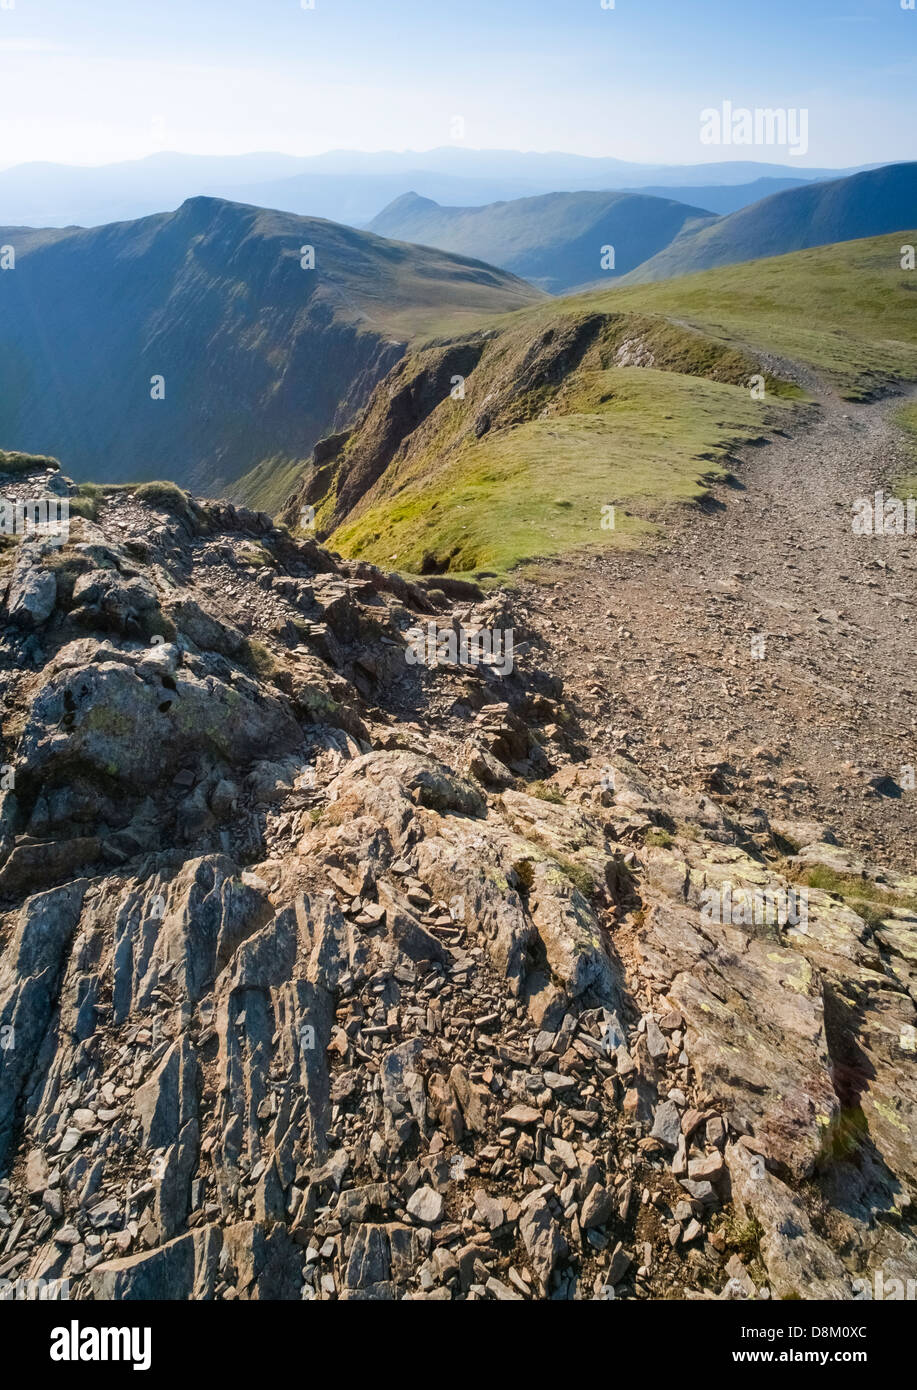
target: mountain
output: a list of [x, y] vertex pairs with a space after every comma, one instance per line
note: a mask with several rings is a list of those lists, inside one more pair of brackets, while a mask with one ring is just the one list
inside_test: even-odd
[[[208, 195], [360, 225], [369, 221], [385, 204], [409, 189], [444, 203], [469, 205], [563, 190], [605, 190], [644, 184], [727, 187], [759, 178], [794, 179], [832, 178], [849, 171], [810, 169], [745, 161], [691, 166], [632, 165], [625, 161], [558, 154], [478, 150], [455, 146], [420, 152], [376, 152], [334, 151], [309, 158], [261, 152], [239, 156], [203, 156], [161, 152], [136, 160], [92, 167], [36, 162], [0, 170], [0, 220], [7, 225], [54, 226], [106, 224], [172, 210], [192, 196]], [[688, 197], [685, 201], [705, 206], [704, 199]]]
[[716, 219], [703, 209], [667, 199], [634, 193], [557, 192], [542, 196], [495, 203], [481, 207], [443, 207], [412, 192], [397, 199], [373, 219], [369, 229], [380, 235], [430, 245], [479, 258], [512, 271], [548, 292], [557, 293], [600, 277], [607, 246], [614, 249], [614, 264], [607, 277], [620, 276], [657, 253], [677, 237]]
[[[307, 459], [315, 440], [346, 423], [415, 335], [465, 331], [482, 318], [535, 302], [540, 293], [512, 276], [474, 261], [423, 248], [405, 246], [339, 225], [207, 198], [195, 198], [175, 212], [89, 230], [1, 230], [0, 245], [15, 247], [15, 269], [0, 272], [0, 369], [5, 384], [0, 405], [0, 434], [16, 448], [64, 457], [77, 477], [102, 481], [164, 477], [205, 490], [224, 490], [266, 460]], [[302, 247], [314, 247], [315, 269], [301, 267]]]
[[635, 163], [607, 156], [584, 156], [555, 151], [546, 152], [472, 148], [458, 143], [425, 151], [388, 151], [366, 152], [339, 149], [303, 159], [302, 172], [324, 172], [359, 177], [369, 173], [404, 174], [416, 166], [462, 178], [525, 179], [544, 186], [539, 191], [564, 190], [597, 190], [648, 183], [675, 184], [741, 184], [760, 177], [821, 179], [855, 173], [860, 168], [836, 169], [800, 166], [795, 160], [782, 165], [754, 160], [728, 160], [689, 165], [670, 165]]
[[833, 181], [815, 183], [777, 193], [705, 227], [685, 230], [674, 242], [629, 275], [632, 282], [659, 280], [700, 270], [904, 229], [917, 224], [917, 162], [891, 165]]

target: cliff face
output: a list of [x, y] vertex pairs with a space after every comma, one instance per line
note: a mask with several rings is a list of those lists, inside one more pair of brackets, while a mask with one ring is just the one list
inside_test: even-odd
[[[856, 1278], [913, 1276], [915, 1247], [907, 1213], [916, 1182], [917, 1095], [906, 1055], [915, 1020], [913, 880], [861, 866], [899, 904], [866, 920], [828, 893], [810, 890], [805, 921], [760, 918], [755, 895], [788, 895], [787, 866], [760, 810], [747, 825], [715, 797], [648, 781], [627, 757], [600, 758], [584, 734], [576, 702], [544, 666], [545, 641], [506, 594], [447, 593], [338, 558], [243, 509], [142, 490], [112, 495], [63, 539], [13, 538], [1, 550], [4, 791], [0, 816], [0, 1277], [69, 1279], [71, 1298], [410, 1298], [853, 1297]], [[13, 500], [72, 491], [45, 461], [17, 460], [2, 489]], [[472, 632], [498, 633], [512, 660], [462, 659]], [[840, 847], [810, 844], [804, 862], [844, 855]]]
[[163, 478], [221, 495], [267, 459], [306, 460], [316, 439], [350, 422], [417, 332], [434, 331], [454, 313], [462, 323], [532, 303], [539, 294], [512, 276], [429, 248], [399, 246], [336, 224], [199, 197], [171, 213], [108, 227], [59, 231], [3, 230], [0, 241], [15, 248], [16, 266], [0, 275], [0, 367], [8, 387], [0, 404], [0, 433], [23, 449], [66, 457], [77, 477], [101, 482]]

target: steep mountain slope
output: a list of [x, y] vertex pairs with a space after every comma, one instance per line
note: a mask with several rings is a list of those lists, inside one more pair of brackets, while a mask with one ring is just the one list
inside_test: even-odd
[[[662, 284], [565, 298], [496, 321], [488, 332], [423, 347], [398, 363], [374, 395], [355, 429], [323, 446], [283, 513], [295, 525], [302, 505], [316, 507], [319, 530], [344, 552], [416, 572], [504, 570], [524, 559], [561, 553], [582, 545], [633, 544], [671, 504], [702, 500], [711, 481], [725, 473], [734, 445], [784, 422], [798, 388], [781, 379], [809, 381], [807, 370], [783, 367], [783, 355], [824, 373], [851, 399], [871, 394], [895, 379], [917, 379], [917, 328], [910, 272], [900, 271], [899, 236], [820, 249]], [[457, 375], [465, 380], [460, 400], [451, 387]], [[616, 508], [610, 529], [606, 507]]]
[[917, 225], [917, 163], [902, 163], [854, 175], [846, 179], [814, 183], [778, 193], [701, 229], [688, 229], [665, 249], [629, 274], [630, 282], [642, 283], [718, 266], [782, 254], [801, 249], [884, 234]]
[[613, 265], [607, 271], [608, 278], [619, 276], [653, 256], [677, 236], [714, 221], [713, 215], [700, 207], [640, 194], [583, 192], [557, 193], [476, 207], [443, 207], [412, 192], [395, 200], [370, 223], [370, 230], [384, 236], [430, 245], [465, 255], [471, 255], [508, 269], [553, 294], [600, 277], [607, 246], [614, 249]]
[[277, 467], [307, 456], [316, 439], [347, 422], [415, 335], [465, 331], [487, 316], [533, 303], [539, 292], [497, 269], [436, 251], [399, 245], [336, 224], [207, 198], [195, 198], [173, 213], [91, 230], [0, 230], [0, 244], [15, 248], [16, 268], [0, 273], [0, 431], [11, 444], [34, 452], [66, 455], [76, 476], [111, 479], [166, 477], [208, 491], [227, 491], [244, 474], [271, 458]]

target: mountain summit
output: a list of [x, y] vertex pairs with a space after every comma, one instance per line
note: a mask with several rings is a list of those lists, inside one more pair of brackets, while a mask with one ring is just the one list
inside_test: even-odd
[[534, 303], [540, 293], [509, 274], [456, 255], [393, 243], [339, 224], [198, 196], [170, 213], [94, 229], [0, 229], [0, 244], [14, 248], [16, 266], [0, 275], [0, 366], [6, 386], [0, 405], [1, 436], [35, 453], [64, 454], [76, 476], [104, 481], [165, 476], [203, 491], [231, 491], [239, 478], [269, 459], [307, 459], [315, 441], [347, 420], [415, 336], [471, 329], [481, 318]]
[[435, 246], [463, 255], [473, 255], [518, 274], [548, 292], [557, 293], [600, 278], [620, 276], [659, 252], [678, 235], [685, 235], [716, 220], [710, 211], [666, 198], [619, 192], [555, 192], [543, 196], [493, 203], [479, 207], [443, 207], [412, 192], [396, 199], [374, 219], [369, 228], [380, 235]]

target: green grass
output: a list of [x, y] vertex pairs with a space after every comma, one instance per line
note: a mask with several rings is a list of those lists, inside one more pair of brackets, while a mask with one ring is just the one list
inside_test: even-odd
[[133, 491], [136, 485], [132, 484], [99, 484], [88, 482], [79, 485], [75, 496], [70, 499], [70, 509], [72, 514], [81, 516], [92, 521], [97, 521], [101, 506], [109, 495]]
[[166, 480], [154, 480], [133, 486], [134, 497], [155, 507], [161, 507], [167, 510], [182, 512], [186, 511], [190, 503], [190, 497], [188, 493], [173, 482]]
[[823, 372], [848, 399], [865, 399], [881, 384], [895, 380], [917, 381], [917, 272], [900, 270], [900, 246], [917, 240], [916, 230], [800, 251], [646, 284], [594, 290], [550, 302], [492, 321], [496, 328], [527, 323], [534, 330], [561, 316], [593, 312], [662, 315], [745, 351], [775, 353]]
[[903, 908], [917, 913], [917, 898], [883, 887], [872, 880], [853, 874], [840, 872], [821, 865], [817, 865], [801, 869], [783, 865], [783, 872], [795, 882], [839, 897], [859, 915], [872, 924], [876, 924], [889, 916], [889, 910], [893, 908]]
[[[775, 409], [753, 400], [745, 388], [653, 369], [614, 368], [580, 374], [564, 403], [566, 413], [531, 420], [463, 445], [457, 455], [439, 469], [427, 456], [417, 460], [414, 476], [399, 475], [397, 495], [386, 495], [386, 479], [369, 494], [367, 507], [335, 531], [330, 542], [345, 554], [419, 573], [428, 554], [448, 563], [449, 573], [505, 572], [526, 559], [556, 555], [584, 546], [634, 546], [654, 530], [664, 509], [678, 503], [696, 503], [705, 495], [709, 482], [728, 472], [727, 453], [746, 439], [760, 437]], [[604, 505], [615, 506], [614, 530], [601, 528]]]
[[553, 855], [554, 861], [580, 894], [588, 900], [595, 893], [595, 886], [592, 875], [588, 868], [560, 855]]
[[242, 477], [234, 481], [231, 486], [233, 499], [243, 505], [274, 514], [278, 513], [296, 487], [306, 468], [308, 460], [272, 456], [264, 460]]
[[917, 232], [902, 233], [827, 246], [647, 284], [578, 297], [565, 302], [580, 310], [584, 304], [608, 312], [629, 310], [670, 315], [731, 341], [803, 362], [825, 373], [849, 399], [863, 399], [885, 378], [917, 380], [917, 273], [900, 270], [900, 246], [917, 238]]
[[537, 798], [553, 804], [565, 805], [565, 798], [558, 788], [549, 785], [541, 780], [530, 783], [526, 788], [527, 793]]
[[59, 469], [60, 465], [57, 459], [47, 456], [35, 455], [14, 451], [9, 451], [0, 450], [0, 473], [12, 474], [45, 468]]
[[671, 834], [667, 830], [660, 828], [654, 827], [647, 830], [644, 835], [644, 842], [647, 847], [653, 847], [670, 848], [674, 844], [674, 840]]
[[188, 492], [169, 480], [156, 480], [143, 483], [83, 483], [79, 485], [76, 496], [70, 499], [71, 512], [91, 520], [97, 520], [101, 506], [108, 497], [123, 493], [129, 493], [151, 506], [186, 516], [192, 514], [196, 506]]
[[245, 640], [240, 655], [242, 663], [256, 676], [261, 680], [275, 682], [277, 677], [282, 674], [283, 668], [269, 648], [259, 640], [253, 638]]
[[917, 403], [912, 403], [900, 408], [892, 417], [894, 421], [904, 432], [914, 465], [895, 480], [895, 493], [900, 498], [917, 497]]

